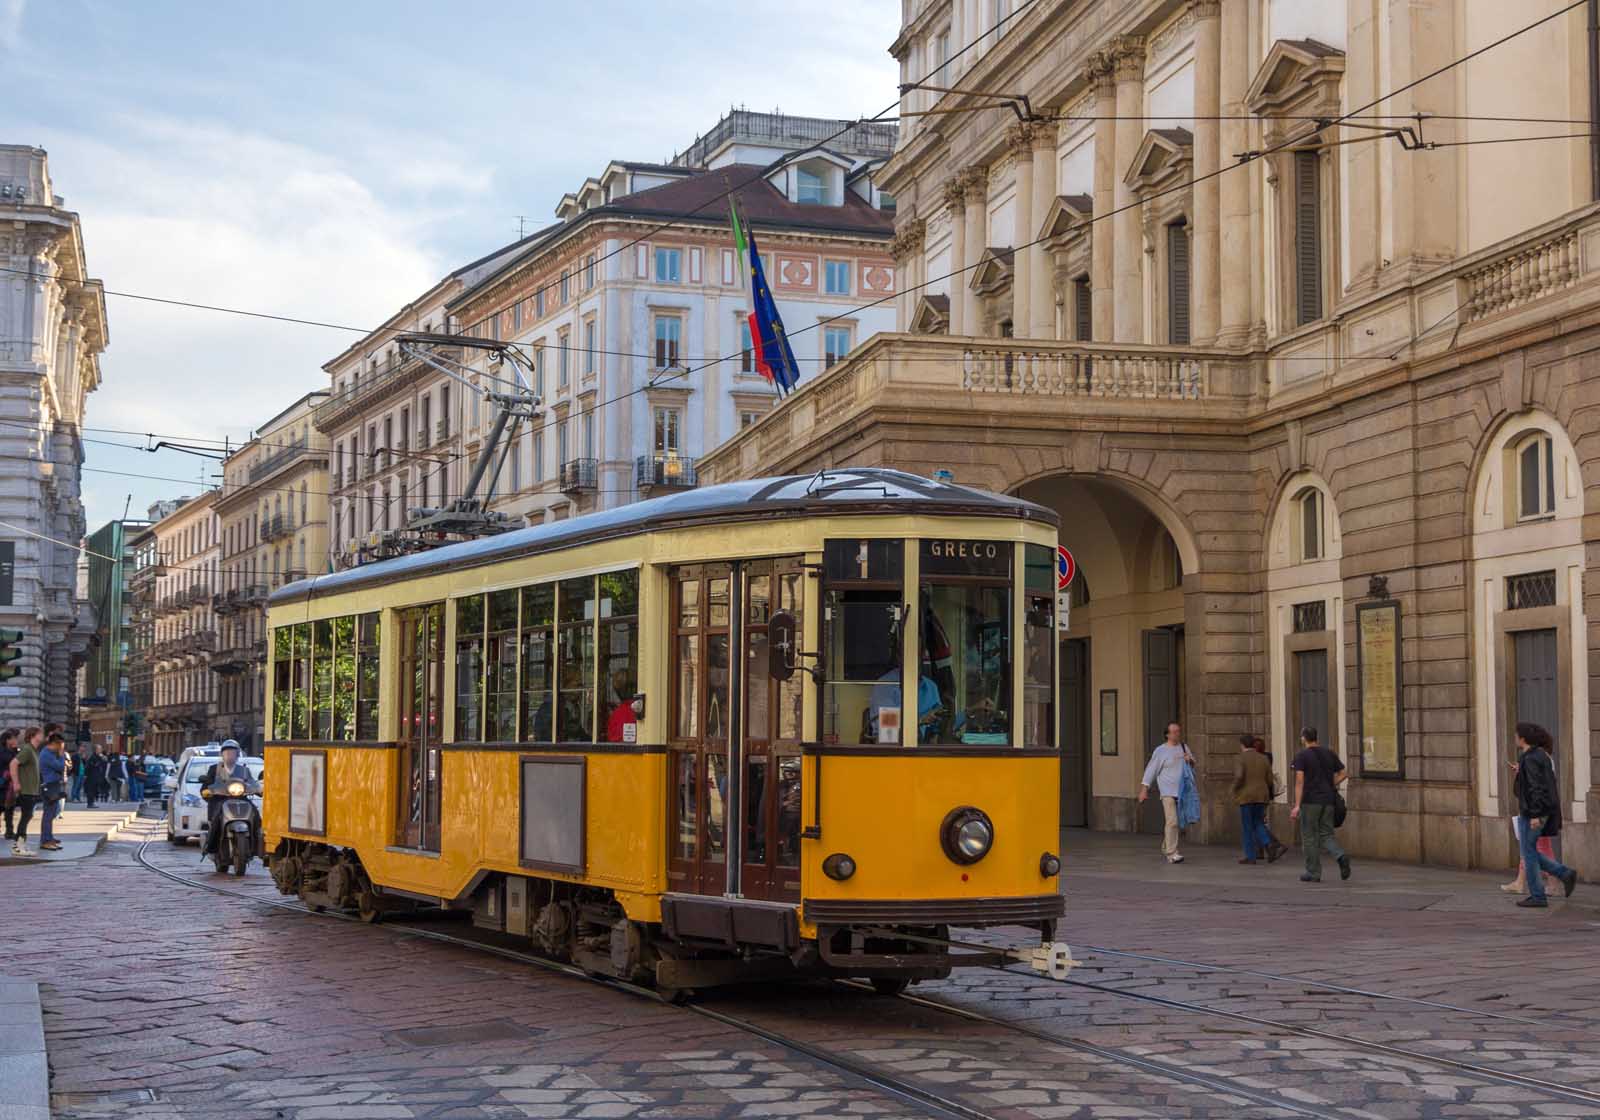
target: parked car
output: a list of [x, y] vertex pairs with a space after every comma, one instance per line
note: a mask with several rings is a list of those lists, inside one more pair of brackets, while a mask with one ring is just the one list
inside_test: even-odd
[[172, 790], [176, 784], [176, 763], [173, 759], [159, 758], [147, 758], [144, 765], [146, 773], [144, 787], [146, 800], [158, 802], [164, 808]]
[[[180, 764], [177, 781], [167, 806], [167, 840], [176, 845], [185, 844], [189, 839], [202, 837], [208, 823], [208, 810], [205, 800], [201, 795], [201, 782], [206, 772], [217, 760], [217, 755], [186, 752], [187, 756]], [[253, 779], [259, 783], [264, 767], [264, 759], [254, 756], [244, 756], [239, 759], [250, 771]], [[260, 808], [260, 797], [253, 797], [258, 809]]]

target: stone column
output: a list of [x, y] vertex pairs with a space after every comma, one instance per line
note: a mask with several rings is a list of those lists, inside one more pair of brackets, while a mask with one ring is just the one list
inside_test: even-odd
[[1250, 79], [1248, 41], [1248, 0], [1221, 0], [1220, 95], [1222, 122], [1219, 130], [1220, 164], [1231, 168], [1218, 177], [1220, 213], [1219, 248], [1220, 320], [1216, 343], [1233, 347], [1244, 344], [1249, 336], [1252, 276], [1250, 192], [1249, 171], [1235, 167], [1235, 156], [1249, 148], [1249, 136], [1244, 99]]
[[945, 203], [950, 213], [951, 234], [950, 267], [948, 271], [956, 274], [949, 277], [950, 294], [949, 335], [956, 336], [965, 334], [966, 322], [963, 281], [965, 274], [958, 271], [965, 264], [966, 242], [965, 213], [965, 189], [959, 171], [947, 181], [944, 188]]
[[1117, 212], [1112, 220], [1115, 226], [1113, 294], [1114, 302], [1114, 339], [1118, 342], [1138, 342], [1143, 340], [1142, 250], [1141, 215], [1137, 197], [1123, 177], [1136, 156], [1146, 130], [1141, 120], [1143, 97], [1144, 40], [1141, 35], [1118, 36], [1112, 45], [1116, 96], [1116, 122], [1114, 156], [1114, 205]]
[[[1385, 178], [1391, 185], [1390, 221], [1391, 261], [1379, 267], [1398, 270], [1397, 281], [1411, 283], [1421, 274], [1458, 256], [1458, 165], [1448, 149], [1403, 154], [1392, 141], [1381, 148], [1387, 163]], [[1450, 61], [1456, 29], [1455, 5], [1447, 0], [1386, 0], [1378, 18], [1387, 20], [1388, 74], [1413, 78], [1440, 68]], [[1459, 112], [1456, 82], [1432, 81], [1397, 94], [1385, 111], [1398, 114], [1426, 113], [1435, 115], [1424, 125], [1429, 141], [1457, 140], [1461, 125], [1448, 117]], [[1357, 212], [1352, 205], [1349, 211], [1355, 225]]]
[[1115, 230], [1110, 214], [1114, 207], [1116, 195], [1116, 155], [1115, 151], [1116, 111], [1115, 85], [1110, 54], [1102, 50], [1090, 62], [1090, 76], [1095, 92], [1093, 223], [1091, 227], [1091, 304], [1093, 341], [1110, 342], [1114, 332], [1114, 254]]
[[987, 247], [987, 216], [988, 174], [986, 166], [976, 165], [966, 169], [963, 175], [965, 194], [966, 232], [966, 249], [962, 264], [965, 271], [960, 274], [960, 293], [964, 308], [965, 334], [975, 334], [982, 329], [982, 313], [978, 295], [970, 286], [977, 265]]
[[[1053, 125], [1035, 125], [1031, 140], [1033, 202], [1025, 240], [1033, 241], [1039, 237], [1056, 195], [1057, 155], [1057, 131]], [[1033, 246], [1029, 263], [1028, 306], [1018, 319], [1025, 315], [1028, 327], [1027, 337], [1052, 340], [1055, 336], [1055, 301], [1054, 268], [1047, 248], [1041, 244]]]
[[1034, 258], [1040, 254], [1041, 247], [1028, 244], [1035, 239], [1036, 231], [1029, 229], [1034, 197], [1034, 171], [1031, 154], [1033, 125], [1016, 124], [1007, 131], [1008, 146], [1015, 165], [1015, 189], [1012, 246], [1025, 246], [1016, 250], [1013, 263], [1012, 310], [1013, 336], [1030, 337], [1031, 284]]
[[921, 286], [924, 281], [924, 263], [925, 221], [919, 218], [906, 224], [894, 239], [893, 248], [897, 269], [896, 284], [898, 291], [900, 308], [897, 329], [902, 332], [909, 332], [917, 304], [926, 293]]
[[1194, 223], [1192, 250], [1191, 337], [1196, 345], [1209, 345], [1217, 336], [1220, 320], [1220, 270], [1219, 253], [1220, 199], [1217, 172], [1219, 165], [1219, 122], [1214, 118], [1220, 114], [1220, 0], [1192, 0], [1190, 7], [1195, 23], [1193, 170], [1195, 182], [1193, 189]]

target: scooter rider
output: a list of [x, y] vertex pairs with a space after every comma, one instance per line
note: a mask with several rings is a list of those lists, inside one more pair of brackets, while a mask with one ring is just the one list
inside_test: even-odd
[[222, 744], [220, 760], [208, 768], [201, 781], [202, 795], [208, 802], [208, 827], [201, 855], [211, 855], [219, 841], [220, 831], [217, 826], [218, 819], [222, 811], [227, 783], [232, 780], [245, 782], [247, 792], [254, 792], [254, 782], [248, 769], [240, 761], [240, 746], [235, 740], [229, 739]]

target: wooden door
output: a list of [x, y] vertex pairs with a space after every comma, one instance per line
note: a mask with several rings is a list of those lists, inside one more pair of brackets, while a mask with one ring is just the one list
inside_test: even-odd
[[674, 674], [669, 734], [668, 886], [674, 891], [721, 895], [728, 890], [727, 860], [730, 793], [729, 752], [733, 694], [731, 690], [733, 625], [733, 567], [728, 564], [705, 564], [675, 569], [672, 574], [673, 652]]
[[1297, 739], [1302, 729], [1308, 726], [1317, 730], [1321, 744], [1336, 752], [1341, 749], [1334, 737], [1328, 719], [1328, 656], [1326, 650], [1303, 650], [1295, 653], [1296, 689], [1296, 708], [1295, 725], [1290, 729], [1291, 737]]
[[769, 900], [799, 899], [799, 840], [802, 766], [800, 753], [803, 673], [797, 673], [787, 681], [776, 681], [770, 674], [767, 624], [772, 614], [780, 610], [792, 613], [797, 621], [797, 634], [803, 634], [801, 557], [748, 562], [741, 565], [744, 663], [743, 733], [736, 752], [741, 775], [743, 835], [740, 847], [740, 893], [749, 898]]
[[1088, 827], [1089, 778], [1092, 755], [1090, 748], [1090, 711], [1089, 640], [1071, 639], [1063, 643], [1061, 654], [1061, 689], [1062, 701], [1060, 787], [1060, 823], [1062, 827]]

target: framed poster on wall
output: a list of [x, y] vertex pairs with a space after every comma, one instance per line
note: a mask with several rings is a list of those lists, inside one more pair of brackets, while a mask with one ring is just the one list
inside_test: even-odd
[[1100, 690], [1099, 697], [1099, 753], [1104, 756], [1114, 756], [1118, 754], [1118, 692], [1114, 690]]
[[1358, 739], [1361, 761], [1360, 774], [1364, 777], [1402, 778], [1404, 774], [1404, 732], [1401, 678], [1401, 604], [1394, 599], [1359, 604], [1356, 608], [1358, 704]]
[[326, 835], [326, 752], [314, 750], [293, 750], [290, 755], [288, 820], [290, 831], [317, 835]]

